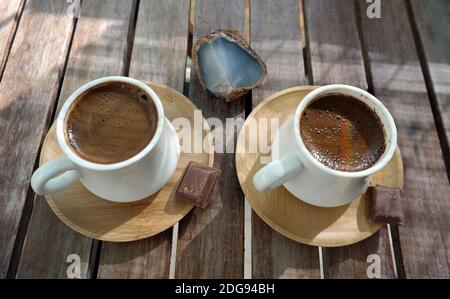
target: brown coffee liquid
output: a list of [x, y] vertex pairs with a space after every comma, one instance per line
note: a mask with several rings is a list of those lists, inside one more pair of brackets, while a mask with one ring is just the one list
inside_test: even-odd
[[155, 134], [158, 121], [158, 116], [156, 107], [149, 95], [140, 89], [132, 85], [120, 82], [115, 82], [102, 85], [88, 91], [73, 103], [67, 116], [65, 129], [67, 142], [81, 158], [95, 163], [108, 164], [116, 163], [129, 159], [146, 147]]
[[352, 97], [336, 94], [330, 94], [317, 99], [308, 106], [301, 117], [300, 122], [300, 130], [302, 139], [309, 152], [319, 161], [330, 168], [337, 170], [351, 172], [361, 171], [371, 167], [378, 160], [385, 150], [385, 140], [383, 124], [376, 113], [366, 104]]

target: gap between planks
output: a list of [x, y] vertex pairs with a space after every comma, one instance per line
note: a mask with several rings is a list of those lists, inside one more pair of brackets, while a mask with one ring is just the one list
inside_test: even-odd
[[[129, 77], [133, 49], [135, 36], [140, 3], [140, 0], [133, 0], [132, 5], [132, 9], [130, 15], [128, 31], [127, 36], [127, 45], [126, 50], [123, 57], [124, 63], [124, 67], [122, 73], [123, 76]], [[91, 248], [88, 265], [87, 276], [91, 279], [97, 279], [103, 243], [101, 240], [92, 239]], [[84, 0], [81, 0], [81, 5], [82, 5]]]
[[169, 266], [169, 279], [174, 279], [175, 277], [176, 264], [176, 260], [177, 244], [179, 227], [179, 223], [177, 222], [172, 228], [172, 242], [170, 259]]
[[[312, 85], [313, 79], [312, 75], [311, 58], [309, 50], [309, 43], [305, 19], [304, 6], [304, 0], [298, 0], [298, 4], [297, 6], [299, 19], [302, 47], [304, 65], [305, 77], [309, 84]], [[319, 260], [320, 279], [325, 279], [324, 263], [322, 247], [317, 247]]]
[[[246, 199], [244, 199], [244, 249], [243, 253], [244, 257], [244, 279], [252, 279], [252, 262], [251, 235], [252, 231], [251, 224], [251, 214], [252, 210], [251, 207]], [[172, 233], [172, 243], [169, 267], [169, 279], [174, 279], [176, 271], [177, 251], [177, 243], [179, 232], [179, 223], [174, 225]], [[250, 5], [249, 0], [244, 0], [244, 36], [250, 41]], [[186, 61], [186, 69], [184, 85], [189, 86], [191, 77], [193, 75], [191, 65], [189, 61], [189, 53], [192, 53], [188, 46], [187, 53], [188, 58]], [[191, 0], [190, 13], [190, 24], [189, 28], [194, 28], [195, 16], [195, 0]], [[188, 42], [191, 47], [193, 46], [193, 34], [188, 31]], [[246, 118], [251, 111], [251, 106], [245, 106]], [[246, 102], [251, 102], [251, 91], [245, 98]], [[186, 91], [185, 96], [189, 97], [189, 88], [185, 88]], [[250, 107], [248, 111], [246, 107]]]
[[250, 205], [247, 199], [245, 197], [244, 210], [244, 279], [252, 279], [252, 245], [251, 247], [252, 241], [252, 210]]
[[389, 241], [390, 247], [390, 251], [392, 259], [392, 264], [394, 276], [396, 278], [398, 278], [397, 266], [395, 254], [393, 243], [391, 228], [390, 224], [387, 224], [387, 229]]
[[[374, 87], [372, 75], [372, 71], [370, 63], [368, 51], [366, 45], [366, 41], [364, 35], [361, 12], [361, 7], [359, 1], [355, 0], [354, 4], [356, 23], [357, 33], [360, 41], [363, 60], [363, 64], [366, 77], [368, 92], [374, 95]], [[386, 228], [388, 235], [389, 248], [390, 250], [393, 273], [395, 278], [398, 278], [397, 265], [400, 259], [396, 256], [394, 248], [394, 242], [393, 242], [391, 226], [387, 224]]]
[[[244, 212], [244, 279], [251, 279], [253, 273], [252, 256], [252, 208], [245, 197]], [[301, 37], [300, 37], [303, 53], [304, 65], [307, 66], [307, 47], [305, 26], [303, 10], [303, 0], [297, 0], [298, 5], [297, 6]], [[249, 0], [244, 0], [245, 14], [245, 27], [246, 31], [244, 35], [251, 44], [251, 6]], [[252, 112], [252, 94], [250, 91], [246, 98], [245, 113], [246, 117]], [[324, 279], [324, 273], [322, 253], [322, 248], [317, 246], [319, 260], [320, 274], [320, 278]], [[309, 79], [310, 71], [305, 66], [305, 77]]]
[[[190, 0], [189, 13], [189, 22], [188, 26], [187, 39], [188, 45], [186, 51], [186, 56], [187, 56], [185, 68], [185, 75], [183, 87], [183, 94], [189, 99], [189, 85], [191, 81], [192, 71], [192, 57], [190, 57], [192, 52], [193, 42], [193, 31], [195, 19], [195, 0]], [[179, 221], [172, 228], [172, 241], [170, 258], [169, 265], [169, 279], [175, 279], [176, 269], [177, 254], [179, 231]]]
[[[9, 263], [6, 278], [16, 278], [17, 272], [19, 265], [26, 236], [34, 207], [34, 200], [36, 196], [30, 185], [28, 189], [18, 227], [14, 244]], [[44, 139], [53, 122], [56, 112], [67, 68], [68, 61], [70, 56], [73, 41], [77, 25], [78, 20], [77, 18], [73, 18], [72, 30], [70, 34], [70, 40], [69, 40], [65, 55], [64, 62], [61, 68], [61, 75], [58, 82], [57, 91], [53, 104], [54, 106], [50, 108], [49, 114], [46, 120], [46, 129], [42, 137], [42, 141], [40, 143], [40, 147], [38, 150], [33, 167], [32, 174], [39, 167], [39, 163], [41, 151]], [[0, 75], [0, 82], [3, 76], [3, 72], [6, 68], [7, 62], [14, 40], [24, 9], [26, 0], [23, 0], [16, 17], [17, 18], [7, 54]]]
[[17, 10], [14, 15], [14, 19], [10, 31], [5, 47], [3, 50], [5, 51], [2, 56], [1, 50], [2, 50], [0, 47], [0, 83], [2, 80], [3, 76], [12, 47], [22, 16], [25, 5], [26, 0], [19, 0], [22, 2], [20, 2]]
[[424, 78], [429, 100], [437, 131], [446, 168], [447, 176], [450, 183], [450, 148], [449, 141], [446, 134], [446, 130], [442, 115], [444, 115], [439, 106], [438, 99], [434, 85], [427, 57], [425, 51], [424, 43], [421, 36], [412, 5], [411, 0], [405, 0], [405, 4], [407, 11], [408, 20], [410, 24], [417, 53]]

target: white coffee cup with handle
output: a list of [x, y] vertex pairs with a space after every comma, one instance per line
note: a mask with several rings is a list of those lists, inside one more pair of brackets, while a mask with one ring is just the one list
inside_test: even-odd
[[[177, 134], [169, 120], [165, 118], [162, 104], [157, 94], [148, 86], [142, 82], [131, 78], [116, 76], [111, 76], [92, 81], [80, 87], [64, 103], [56, 120], [56, 136], [58, 143], [64, 154], [63, 157], [51, 160], [37, 169], [31, 178], [31, 185], [36, 194], [47, 195], [60, 192], [79, 180], [92, 193], [104, 199], [116, 202], [130, 202], [145, 198], [155, 193], [165, 185], [175, 170], [180, 156], [180, 146]], [[82, 95], [98, 86], [110, 83], [122, 83], [129, 84], [141, 90], [150, 97], [156, 107], [157, 117], [157, 124], [155, 134], [144, 148], [132, 157], [120, 162], [109, 164], [94, 163], [79, 156], [67, 142], [65, 130], [66, 117], [73, 103]]]
[[[376, 97], [361, 89], [351, 86], [339, 84], [335, 84], [317, 88], [307, 95], [298, 106], [293, 117], [282, 126], [274, 138], [272, 148], [272, 162], [258, 171], [253, 178], [253, 183], [257, 191], [264, 192], [272, 190], [282, 185], [295, 196], [305, 202], [319, 207], [335, 207], [347, 204], [351, 202], [367, 189], [372, 175], [385, 167], [393, 157], [397, 146], [397, 131], [393, 118], [387, 109]], [[385, 149], [378, 160], [370, 167], [361, 171], [351, 172], [336, 170], [328, 167], [317, 160], [313, 156], [307, 149], [300, 134], [300, 122], [304, 111], [315, 99], [330, 94], [340, 94], [352, 97], [368, 105], [378, 116], [384, 128], [385, 138]]]

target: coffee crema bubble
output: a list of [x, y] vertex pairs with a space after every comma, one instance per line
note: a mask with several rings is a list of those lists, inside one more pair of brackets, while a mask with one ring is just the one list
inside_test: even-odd
[[328, 167], [337, 170], [351, 172], [361, 171], [369, 168], [375, 164], [384, 152], [386, 145], [384, 128], [382, 123], [377, 114], [366, 104], [359, 100], [352, 97], [339, 94], [330, 94], [318, 98], [311, 103], [305, 110], [301, 116], [300, 121], [300, 132], [303, 142], [308, 150], [313, 156], [317, 160]]
[[80, 157], [91, 162], [103, 164], [117, 163], [128, 159], [136, 155], [147, 146], [154, 136], [157, 128], [158, 120], [157, 108], [151, 98], [141, 89], [130, 84], [121, 82], [112, 82], [97, 86], [81, 95], [71, 106], [65, 120], [65, 130], [67, 142]]

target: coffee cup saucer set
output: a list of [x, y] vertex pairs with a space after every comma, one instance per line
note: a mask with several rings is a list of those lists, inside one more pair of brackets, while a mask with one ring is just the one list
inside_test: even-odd
[[[203, 151], [199, 153], [181, 153], [177, 134], [171, 123], [175, 118], [183, 117], [194, 123], [196, 108], [189, 99], [167, 86], [123, 77], [106, 77], [85, 84], [72, 94], [63, 106], [55, 124], [51, 128], [43, 144], [39, 168], [32, 177], [32, 187], [39, 194], [45, 195], [47, 202], [56, 215], [71, 228], [89, 237], [105, 241], [118, 242], [132, 241], [152, 236], [169, 228], [182, 219], [194, 207], [191, 203], [175, 198], [175, 191], [188, 163], [192, 161], [208, 166], [213, 166], [214, 154], [209, 127], [194, 128], [193, 136], [200, 133]], [[348, 245], [365, 239], [380, 229], [383, 224], [371, 222], [366, 215], [365, 189], [370, 185], [379, 185], [401, 188], [403, 184], [403, 167], [400, 153], [396, 145], [396, 134], [395, 125], [387, 109], [373, 96], [357, 88], [343, 85], [332, 85], [321, 87], [306, 86], [287, 89], [275, 94], [256, 107], [245, 122], [238, 139], [236, 154], [236, 165], [239, 181], [247, 199], [256, 213], [271, 227], [286, 237], [305, 244], [328, 247]], [[87, 90], [106, 82], [126, 82], [143, 90], [154, 100], [158, 113], [158, 128], [155, 135], [147, 146], [133, 158], [114, 164], [98, 164], [83, 160], [70, 149], [64, 135], [64, 123], [66, 114], [74, 101]], [[347, 94], [363, 101], [376, 111], [386, 129], [386, 150], [379, 160], [369, 169], [354, 173], [337, 171], [329, 168], [314, 159], [302, 143], [298, 130], [300, 115], [304, 108], [319, 95], [328, 92], [338, 92]], [[261, 163], [265, 153], [248, 151], [248, 134], [243, 133], [261, 118], [278, 118], [281, 127], [272, 141], [271, 162], [268, 166]], [[198, 139], [191, 137], [191, 148], [196, 148]]]
[[[314, 86], [303, 86], [286, 89], [271, 96], [255, 108], [246, 120], [239, 135], [236, 152], [236, 165], [238, 178], [246, 198], [257, 215], [274, 230], [295, 241], [312, 246], [332, 247], [345, 246], [364, 240], [378, 231], [385, 223], [373, 222], [367, 216], [367, 198], [366, 191], [369, 186], [383, 186], [402, 189], [403, 183], [403, 166], [400, 152], [397, 146], [397, 133], [393, 118], [380, 101], [366, 91], [350, 86], [337, 84], [320, 87]], [[341, 94], [360, 100], [371, 108], [378, 116], [384, 127], [386, 144], [384, 152], [374, 165], [361, 171], [351, 172], [339, 171], [326, 166], [314, 158], [301, 139], [299, 123], [302, 113], [310, 103], [322, 96], [331, 94]], [[250, 137], [252, 130], [258, 134], [267, 134], [263, 140], [272, 140], [270, 154], [250, 150], [251, 142]], [[253, 126], [262, 120], [270, 124], [272, 118], [276, 118], [281, 128], [276, 132], [262, 132]]]
[[[33, 189], [39, 194], [44, 195], [53, 212], [66, 224], [76, 231], [91, 238], [113, 242], [121, 242], [137, 240], [155, 235], [171, 227], [181, 220], [193, 207], [191, 203], [175, 198], [175, 190], [188, 164], [192, 161], [212, 168], [214, 161], [211, 133], [207, 125], [199, 128], [193, 126], [193, 135], [202, 138], [190, 138], [190, 148], [204, 148], [201, 152], [185, 153], [180, 150], [180, 143], [176, 130], [171, 123], [174, 119], [183, 118], [194, 124], [197, 109], [190, 100], [170, 87], [152, 82], [117, 76], [97, 79], [81, 86], [66, 100], [56, 121], [50, 129], [43, 143], [40, 159], [40, 167], [33, 175], [31, 182]], [[156, 105], [158, 114], [158, 126], [155, 134], [149, 143], [136, 155], [124, 161], [112, 164], [104, 164], [94, 163], [80, 157], [67, 143], [64, 131], [64, 123], [71, 104], [85, 92], [103, 84], [120, 82], [132, 85], [144, 91]], [[202, 123], [207, 124], [203, 118]]]

